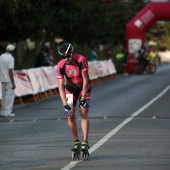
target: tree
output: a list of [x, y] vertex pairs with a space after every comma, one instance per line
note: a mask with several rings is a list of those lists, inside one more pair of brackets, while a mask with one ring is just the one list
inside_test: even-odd
[[[116, 2], [104, 3], [99, 0], [80, 0], [82, 1], [74, 0], [50, 0], [46, 1], [40, 0], [0, 0], [0, 33], [0, 42], [15, 42], [18, 44], [23, 44], [18, 42], [25, 41], [28, 37], [35, 41], [49, 41], [54, 42], [55, 37], [62, 37], [66, 41], [82, 45], [88, 45], [96, 43], [110, 42], [114, 42], [115, 44], [119, 44], [123, 42], [125, 38], [125, 25], [131, 18], [135, 16], [138, 11], [143, 8], [144, 4], [143, 0], [138, 0], [138, 4], [132, 1], [126, 3], [124, 2]], [[16, 54], [18, 55], [22, 57], [22, 54]]]

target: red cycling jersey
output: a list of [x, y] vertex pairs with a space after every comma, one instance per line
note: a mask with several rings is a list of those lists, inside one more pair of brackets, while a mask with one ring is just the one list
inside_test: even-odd
[[83, 81], [82, 77], [81, 72], [88, 71], [88, 63], [87, 59], [83, 56], [79, 54], [74, 54], [74, 59], [75, 59], [73, 63], [70, 65], [66, 64], [64, 59], [61, 60], [57, 65], [57, 78], [60, 79], [64, 79], [64, 75], [66, 78], [68, 86], [69, 85], [73, 87], [82, 87], [83, 83]]

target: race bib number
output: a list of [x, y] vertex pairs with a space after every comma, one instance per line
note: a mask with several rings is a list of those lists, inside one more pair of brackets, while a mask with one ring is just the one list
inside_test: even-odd
[[73, 94], [66, 94], [66, 97], [68, 105], [73, 105]]

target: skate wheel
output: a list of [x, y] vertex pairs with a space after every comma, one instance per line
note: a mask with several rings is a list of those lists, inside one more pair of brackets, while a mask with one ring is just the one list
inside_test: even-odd
[[87, 151], [83, 151], [81, 155], [82, 160], [88, 160], [89, 158], [89, 152]]
[[77, 160], [81, 159], [80, 158], [80, 152], [78, 151], [73, 151], [72, 154], [72, 161]]
[[75, 153], [73, 151], [72, 153], [72, 161], [74, 161], [75, 157]]

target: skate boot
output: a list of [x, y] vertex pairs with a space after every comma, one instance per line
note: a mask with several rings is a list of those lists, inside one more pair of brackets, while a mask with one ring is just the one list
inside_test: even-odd
[[80, 155], [81, 143], [79, 140], [76, 140], [74, 143], [74, 145], [72, 149], [71, 148], [72, 154], [72, 160], [74, 161], [75, 160], [79, 160], [80, 159]]
[[89, 158], [89, 152], [88, 151], [90, 147], [89, 146], [88, 142], [87, 141], [83, 141], [81, 144], [81, 156], [82, 160], [88, 160]]

